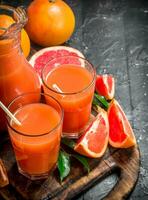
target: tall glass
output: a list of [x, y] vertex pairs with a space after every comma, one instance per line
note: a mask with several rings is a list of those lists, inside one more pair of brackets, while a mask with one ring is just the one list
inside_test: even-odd
[[[0, 15], [9, 15], [12, 19], [13, 17], [14, 22], [10, 27], [6, 28], [1, 25], [0, 30], [0, 101], [2, 101], [5, 106], [9, 106], [8, 105], [15, 97], [24, 93], [31, 92], [40, 92], [40, 87], [41, 87], [39, 79], [35, 71], [30, 65], [26, 59], [22, 51], [20, 43], [21, 35], [21, 31], [27, 20], [24, 10], [21, 8], [15, 8], [8, 6], [4, 5], [0, 5]], [[6, 129], [6, 122], [5, 115], [2, 109], [0, 107], [0, 130], [2, 130]]]
[[19, 172], [23, 175], [33, 180], [40, 179], [48, 177], [51, 170], [55, 168], [57, 162], [60, 145], [61, 134], [62, 130], [63, 115], [63, 111], [59, 103], [55, 99], [50, 96], [46, 94], [32, 93], [28, 93], [20, 96], [14, 99], [7, 108], [15, 115], [15, 117], [19, 120], [21, 124], [20, 126], [16, 124], [11, 119], [7, 118], [8, 124], [8, 129], [10, 137], [16, 158], [17, 163]]
[[44, 92], [49, 94], [58, 100], [62, 106], [64, 110], [63, 134], [63, 136], [73, 138], [78, 138], [86, 128], [90, 118], [91, 110], [91, 106], [93, 98], [94, 91], [95, 85], [96, 73], [94, 67], [86, 59], [74, 56], [64, 56], [62, 57], [58, 57], [48, 62], [44, 68], [42, 72], [42, 76], [43, 86]]

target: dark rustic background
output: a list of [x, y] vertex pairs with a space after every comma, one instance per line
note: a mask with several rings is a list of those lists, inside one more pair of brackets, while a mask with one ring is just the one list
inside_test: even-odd
[[[93, 63], [99, 73], [110, 73], [114, 75], [116, 79], [116, 97], [124, 108], [126, 114], [132, 125], [140, 148], [141, 156], [141, 163], [139, 179], [135, 188], [129, 199], [132, 200], [148, 200], [148, 120], [148, 1], [146, 0], [88, 0], [65, 0], [73, 9], [76, 16], [76, 27], [75, 32], [72, 37], [67, 43], [69, 45], [78, 49], [83, 52], [86, 57]], [[87, 191], [79, 196], [76, 200], [99, 200], [108, 193], [117, 181], [117, 176], [113, 174]], [[0, 3], [3, 3], [15, 6], [22, 5], [28, 5], [30, 1], [26, 0], [13, 1], [11, 0], [4, 0]]]

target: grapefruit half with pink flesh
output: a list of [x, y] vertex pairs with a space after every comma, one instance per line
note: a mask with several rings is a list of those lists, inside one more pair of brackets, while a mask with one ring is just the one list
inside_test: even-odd
[[108, 122], [107, 113], [106, 111], [99, 107], [98, 108], [98, 114], [88, 128], [84, 133], [79, 139], [77, 142], [76, 147], [75, 145], [74, 150], [80, 154], [84, 155], [88, 157], [94, 158], [98, 158], [102, 156], [105, 152], [107, 148], [109, 135], [109, 126]]
[[[30, 58], [29, 62], [35, 70], [39, 75], [41, 78], [41, 73], [44, 66], [50, 61], [54, 59], [58, 58], [58, 63], [59, 61], [61, 65], [64, 64], [69, 64], [71, 61], [71, 64], [80, 64], [81, 62], [79, 58], [78, 57], [84, 58], [84, 55], [78, 50], [74, 48], [65, 46], [53, 46], [55, 47], [50, 47], [44, 48], [38, 51]], [[72, 60], [72, 57], [70, 60], [66, 59], [65, 60], [66, 56], [74, 56]], [[62, 58], [59, 60], [58, 56]], [[65, 59], [64, 57], [65, 55]]]
[[135, 145], [136, 144], [136, 140], [134, 134], [134, 133], [130, 124], [123, 110], [117, 101], [114, 98], [110, 104], [108, 111], [109, 129], [109, 144], [114, 147], [119, 148], [127, 148]]
[[96, 87], [95, 88], [98, 94], [105, 97], [105, 98], [109, 100], [113, 99], [115, 92], [115, 81], [113, 76], [112, 75], [104, 74], [102, 75], [97, 75], [96, 83]]

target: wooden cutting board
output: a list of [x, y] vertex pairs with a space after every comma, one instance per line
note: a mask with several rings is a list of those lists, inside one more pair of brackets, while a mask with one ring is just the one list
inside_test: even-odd
[[125, 199], [130, 193], [134, 187], [136, 183], [138, 177], [139, 169], [139, 162], [140, 158], [138, 146], [124, 150], [120, 149], [113, 149], [109, 147], [104, 157], [100, 159], [90, 159], [91, 172], [88, 175], [82, 166], [82, 165], [77, 162], [76, 161], [72, 163], [72, 169], [70, 174], [61, 184], [56, 170], [48, 179], [40, 181], [31, 181], [26, 178], [18, 173], [16, 163], [12, 149], [9, 139], [6, 135], [1, 143], [0, 155], [7, 169], [10, 183], [7, 187], [0, 189], [0, 195], [6, 200], [17, 200], [21, 199], [30, 200], [49, 200], [47, 199], [60, 200], [71, 199], [80, 193], [92, 186], [97, 182], [102, 180], [103, 178], [112, 173], [118, 173], [118, 181], [114, 187], [110, 192], [105, 198], [105, 200], [118, 200]]
[[[66, 200], [74, 198], [74, 197], [100, 181], [108, 175], [112, 173], [117, 173], [118, 177], [118, 181], [114, 187], [110, 192], [105, 198], [105, 200], [118, 200], [125, 199], [130, 193], [134, 187], [138, 178], [140, 161], [140, 157], [139, 150], [138, 146], [124, 150], [120, 149], [112, 149], [110, 146], [107, 150], [105, 155], [100, 159], [90, 159], [89, 162], [91, 169], [91, 173], [87, 174], [82, 165], [76, 161], [72, 163], [72, 167], [70, 175], [62, 183], [60, 183], [57, 172], [56, 170], [48, 179], [40, 181], [31, 181], [18, 173], [15, 159], [11, 144], [7, 133], [5, 133], [5, 138], [2, 132], [0, 135], [0, 157], [3, 161], [7, 169], [10, 183], [7, 187], [0, 189], [0, 194], [4, 200], [46, 200], [50, 199], [55, 200]], [[33, 46], [31, 51], [31, 55], [41, 48], [39, 48], [35, 45]]]

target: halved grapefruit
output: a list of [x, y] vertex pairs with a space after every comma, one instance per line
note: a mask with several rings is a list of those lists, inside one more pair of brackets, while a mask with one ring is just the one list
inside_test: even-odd
[[131, 126], [123, 110], [117, 101], [114, 98], [110, 104], [108, 111], [109, 129], [109, 144], [114, 147], [119, 148], [127, 148], [135, 145], [136, 144], [136, 140]]
[[79, 139], [77, 142], [76, 147], [75, 145], [74, 150], [80, 154], [84, 155], [88, 157], [94, 158], [98, 158], [102, 156], [105, 152], [108, 144], [109, 132], [109, 126], [108, 122], [107, 113], [106, 111], [99, 107], [98, 108], [98, 114], [95, 119], [84, 133]]
[[113, 76], [112, 75], [104, 74], [102, 75], [97, 75], [96, 83], [96, 87], [95, 88], [98, 94], [105, 97], [105, 98], [109, 100], [113, 99], [115, 92], [115, 81]]
[[[79, 64], [80, 62], [79, 58], [76, 57], [80, 57], [84, 58], [84, 55], [78, 50], [71, 47], [63, 46], [52, 46], [54, 47], [50, 47], [44, 48], [38, 51], [30, 58], [29, 62], [35, 69], [37, 73], [41, 76], [41, 72], [43, 68], [49, 61], [57, 58], [63, 56], [63, 59], [60, 60], [60, 64], [68, 64], [69, 60], [64, 59], [64, 56], [75, 56], [75, 58], [76, 59], [72, 60], [72, 64]], [[58, 61], [59, 63], [59, 58]]]

